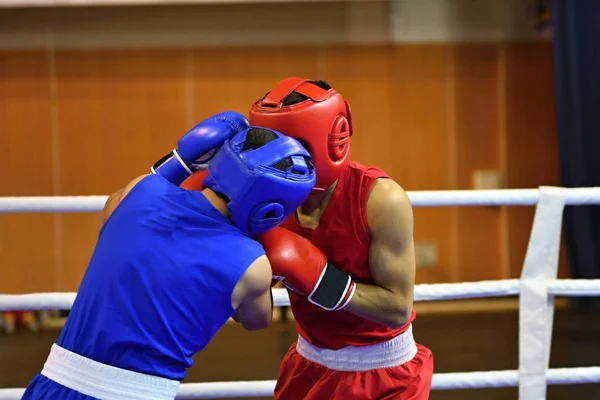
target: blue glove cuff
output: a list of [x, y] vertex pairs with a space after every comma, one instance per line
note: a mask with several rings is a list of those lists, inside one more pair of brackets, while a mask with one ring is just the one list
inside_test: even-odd
[[186, 179], [194, 173], [182, 160], [177, 150], [174, 150], [155, 163], [155, 164], [151, 169], [151, 173], [160, 175], [172, 183], [178, 186]]

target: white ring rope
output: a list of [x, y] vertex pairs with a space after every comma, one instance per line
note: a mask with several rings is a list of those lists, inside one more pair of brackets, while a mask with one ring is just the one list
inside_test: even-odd
[[[415, 286], [415, 301], [425, 301], [448, 300], [491, 297], [515, 296], [519, 294], [520, 286], [520, 280], [505, 280], [444, 284], [421, 284]], [[0, 311], [17, 310], [70, 310], [77, 293], [56, 293], [8, 294], [0, 294]], [[600, 279], [590, 280], [574, 280], [564, 279], [547, 281], [548, 292], [555, 296], [579, 297], [592, 296], [600, 296]], [[274, 306], [286, 306], [290, 305], [288, 293], [285, 289], [272, 289]]]
[[600, 296], [600, 279], [563, 279], [559, 280], [553, 280], [548, 283], [548, 293], [555, 296], [576, 297]]
[[[433, 374], [432, 390], [472, 389], [477, 388], [518, 387], [518, 370], [505, 370], [503, 371], [483, 371], [455, 373], [447, 373]], [[580, 367], [576, 368], [568, 368], [548, 369], [546, 377], [547, 384], [552, 385], [584, 384], [589, 383], [600, 383], [600, 367]]]
[[[411, 191], [407, 193], [413, 205], [417, 207], [450, 206], [531, 206], [537, 204], [539, 197], [539, 189], [507, 189], [503, 190], [465, 190], [443, 191]], [[0, 213], [64, 212], [96, 212], [101, 211], [108, 196], [48, 196], [26, 197], [0, 197]], [[591, 205], [600, 203], [600, 186], [590, 188], [571, 188], [565, 189], [566, 195], [566, 205]]]
[[42, 213], [59, 212], [97, 212], [103, 209], [108, 196], [38, 196], [34, 197], [0, 197], [0, 213], [29, 213], [38, 212]]
[[[217, 398], [272, 397], [276, 381], [271, 379], [266, 381], [238, 381], [222, 382], [188, 383], [181, 385], [176, 398], [181, 399], [212, 399]], [[452, 373], [438, 373], [433, 375], [432, 390], [474, 389], [483, 388], [516, 387], [519, 379], [517, 370], [504, 370], [502, 371], [483, 371]], [[547, 370], [546, 380], [548, 385], [564, 385], [600, 383], [600, 367], [580, 367], [576, 368], [560, 368]], [[24, 389], [0, 389], [0, 400], [17, 400], [22, 397]]]

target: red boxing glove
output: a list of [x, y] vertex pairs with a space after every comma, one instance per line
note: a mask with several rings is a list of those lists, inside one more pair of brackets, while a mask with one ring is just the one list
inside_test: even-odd
[[202, 191], [203, 187], [203, 182], [208, 174], [208, 170], [201, 170], [196, 172], [181, 183], [179, 186], [184, 189], [189, 190], [195, 190]]
[[273, 271], [273, 278], [281, 281], [287, 288], [307, 297], [310, 302], [328, 311], [341, 310], [349, 303], [355, 291], [355, 283], [350, 276], [327, 262], [326, 255], [308, 240], [283, 228], [277, 227], [256, 238], [264, 247]]

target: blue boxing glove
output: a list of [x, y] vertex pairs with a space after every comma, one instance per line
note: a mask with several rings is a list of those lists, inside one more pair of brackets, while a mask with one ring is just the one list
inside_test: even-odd
[[177, 144], [177, 148], [166, 155], [156, 162], [151, 169], [152, 173], [160, 175], [178, 186], [191, 175], [198, 171], [207, 169], [211, 159], [224, 142], [232, 137], [237, 133], [249, 127], [248, 121], [242, 114], [231, 111], [227, 111], [215, 115], [199, 123], [180, 138]]

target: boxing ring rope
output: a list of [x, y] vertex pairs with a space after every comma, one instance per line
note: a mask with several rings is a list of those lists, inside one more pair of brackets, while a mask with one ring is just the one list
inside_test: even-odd
[[[434, 373], [432, 390], [482, 388], [518, 386], [520, 400], [545, 400], [547, 385], [600, 383], [600, 366], [592, 367], [549, 369], [549, 360], [555, 296], [581, 297], [586, 296], [600, 296], [600, 280], [557, 280], [557, 272], [563, 209], [567, 205], [600, 205], [600, 188], [571, 188], [541, 187], [537, 189], [442, 191], [420, 191], [407, 193], [414, 207], [457, 206], [537, 206], [526, 256], [520, 279], [448, 284], [424, 284], [415, 286], [415, 301], [429, 301], [488, 297], [519, 296], [520, 305], [519, 338], [519, 370]], [[0, 213], [67, 212], [95, 212], [102, 209], [107, 196], [79, 196], [75, 197], [0, 197]], [[275, 380], [267, 381], [195, 383], [181, 384], [177, 399], [241, 397], [272, 397], [275, 384]], [[70, 309], [77, 293], [38, 293], [17, 295], [0, 295], [0, 310], [29, 309]], [[273, 289], [274, 304], [278, 306], [289, 305], [289, 298], [285, 289]], [[25, 389], [0, 389], [0, 400], [12, 400], [20, 398]]]
[[[263, 381], [245, 381], [194, 383], [182, 384], [178, 392], [177, 399], [203, 399], [226, 398], [272, 397], [276, 382], [275, 380], [267, 380]], [[517, 370], [508, 370], [504, 371], [483, 371], [463, 373], [439, 373], [433, 375], [432, 390], [445, 390], [487, 388], [514, 387], [518, 386], [519, 379]], [[600, 367], [584, 367], [582, 368], [560, 368], [547, 370], [547, 385], [562, 385], [596, 383], [600, 378]], [[25, 389], [1, 389], [0, 394], [0, 400], [13, 400], [20, 399]]]
[[[464, 299], [502, 297], [519, 295], [520, 287], [520, 279], [485, 281], [466, 283], [434, 284], [420, 284], [415, 286], [414, 300], [419, 302], [426, 301], [453, 300]], [[77, 293], [71, 292], [69, 293], [39, 293], [12, 295], [0, 294], [0, 310], [6, 311], [17, 310], [70, 310]], [[578, 297], [600, 296], [600, 279], [580, 280], [563, 279], [561, 280], [550, 280], [546, 282], [549, 294], [553, 296]], [[274, 306], [290, 306], [289, 296], [286, 289], [272, 289]]]
[[[413, 191], [407, 193], [414, 207], [474, 206], [532, 206], [538, 204], [540, 189], [509, 189], [507, 190], [465, 190], [443, 191]], [[0, 213], [40, 213], [59, 212], [63, 213], [94, 212], [101, 211], [108, 196], [35, 196], [33, 197], [0, 197]], [[590, 188], [571, 188], [567, 189], [566, 205], [595, 205], [600, 204], [600, 186]]]

